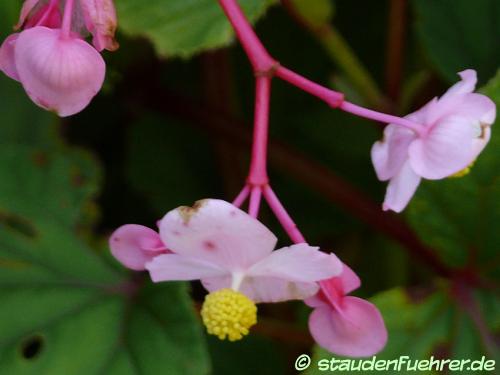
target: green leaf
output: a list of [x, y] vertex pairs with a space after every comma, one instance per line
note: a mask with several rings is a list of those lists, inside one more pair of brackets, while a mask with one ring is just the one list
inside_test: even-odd
[[441, 74], [450, 82], [454, 82], [458, 79], [456, 73], [467, 68], [477, 69], [480, 77], [484, 79], [493, 75], [497, 69], [500, 58], [500, 50], [498, 46], [500, 31], [500, 3], [496, 0], [414, 0], [412, 3], [416, 11], [416, 26], [419, 37], [433, 63]]
[[[496, 225], [500, 219], [500, 161], [498, 150], [500, 146], [500, 135], [497, 124], [492, 127], [492, 137], [486, 148], [477, 160], [469, 175], [462, 178], [453, 178], [437, 181], [424, 181], [407, 212], [410, 223], [419, 234], [421, 238], [440, 254], [443, 260], [452, 265], [458, 267], [467, 265], [470, 259], [474, 259], [475, 265], [487, 269], [498, 260], [498, 250], [500, 246], [500, 234]], [[500, 73], [484, 88], [484, 92], [496, 101], [497, 107], [500, 103]], [[493, 269], [489, 269], [492, 275], [496, 274]]]
[[[144, 36], [152, 40], [157, 49], [158, 53], [164, 56], [179, 56], [185, 58], [204, 50], [216, 48], [227, 45], [232, 41], [233, 33], [229, 23], [215, 0], [152, 0], [145, 2], [141, 0], [121, 0], [116, 2], [121, 29], [131, 35]], [[256, 21], [275, 0], [241, 0], [239, 3], [251, 21]]]
[[0, 40], [2, 40], [10, 34], [13, 33], [13, 27], [17, 22], [17, 18], [19, 14], [20, 8], [21, 10], [21, 5], [19, 1], [15, 1], [9, 0], [11, 1], [2, 1], [0, 5]]
[[43, 110], [30, 101], [21, 84], [9, 78], [0, 72], [0, 112], [2, 115], [0, 122], [0, 144], [26, 144], [43, 147], [54, 145], [56, 139], [55, 134], [57, 122], [55, 115]]
[[0, 260], [0, 333], [0, 372], [8, 374], [98, 374], [119, 371], [144, 374], [168, 373], [203, 374], [208, 372], [208, 359], [202, 334], [184, 284], [145, 285], [142, 277], [131, 279], [108, 264], [75, 233], [76, 226], [97, 189], [98, 175], [95, 162], [79, 153], [48, 153], [28, 146], [4, 145], [0, 150]]

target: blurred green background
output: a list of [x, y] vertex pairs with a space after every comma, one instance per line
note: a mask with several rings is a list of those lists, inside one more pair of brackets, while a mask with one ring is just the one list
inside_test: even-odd
[[[130, 274], [110, 258], [106, 237], [121, 224], [136, 223], [152, 227], [165, 212], [205, 197], [233, 199], [244, 181], [248, 163], [253, 104], [253, 79], [251, 69], [215, 0], [115, 0], [120, 20], [120, 51], [104, 54], [109, 68], [104, 90], [83, 113], [63, 121], [41, 110], [29, 101], [19, 84], [0, 76], [0, 375], [185, 374], [294, 374], [293, 364], [298, 354], [311, 352], [321, 359], [332, 355], [316, 348], [307, 330], [308, 308], [299, 303], [260, 306], [260, 321], [250, 337], [240, 343], [224, 343], [205, 335], [196, 312], [204, 293], [199, 284], [172, 283], [152, 285], [145, 274]], [[408, 354], [412, 359], [441, 358], [499, 359], [500, 305], [498, 297], [500, 233], [500, 136], [495, 125], [491, 142], [466, 178], [424, 183], [403, 216], [381, 212], [385, 184], [377, 182], [369, 157], [370, 146], [381, 137], [381, 126], [334, 110], [281, 82], [276, 82], [272, 98], [270, 172], [276, 191], [310, 242], [335, 252], [361, 276], [364, 285], [356, 294], [370, 299], [382, 310], [389, 332], [389, 344], [378, 357], [392, 359]], [[343, 90], [353, 102], [397, 114], [406, 114], [442, 92], [458, 79], [457, 72], [467, 68], [477, 69], [482, 91], [500, 103], [500, 2], [496, 0], [336, 0], [240, 0], [270, 52], [285, 65], [321, 83]], [[3, 0], [0, 6], [0, 38], [6, 38], [16, 21], [22, 1]], [[260, 217], [286, 244], [287, 240], [267, 208]]]

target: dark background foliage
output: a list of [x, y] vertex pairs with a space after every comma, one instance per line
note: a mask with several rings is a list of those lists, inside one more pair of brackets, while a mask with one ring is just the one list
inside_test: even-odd
[[[143, 274], [129, 274], [110, 258], [106, 238], [116, 227], [129, 222], [155, 227], [156, 220], [173, 208], [207, 197], [232, 200], [244, 181], [248, 162], [253, 106], [253, 76], [241, 48], [232, 42], [232, 34], [215, 0], [115, 0], [120, 16], [119, 52], [105, 54], [109, 69], [104, 89], [87, 110], [63, 121], [33, 106], [18, 84], [0, 76], [0, 374], [31, 374], [290, 374], [297, 354], [313, 352], [321, 359], [331, 355], [314, 347], [307, 330], [308, 309], [300, 303], [261, 306], [259, 323], [250, 337], [239, 343], [222, 343], [205, 335], [195, 312], [204, 295], [200, 285], [175, 283], [152, 285]], [[333, 110], [284, 83], [276, 82], [272, 96], [270, 174], [277, 191], [309, 241], [335, 252], [361, 276], [364, 285], [356, 294], [371, 299], [383, 312], [389, 331], [389, 343], [381, 358], [394, 359], [403, 354], [419, 360], [433, 356], [445, 358], [498, 358], [499, 310], [498, 289], [500, 197], [500, 138], [494, 128], [492, 141], [467, 178], [424, 183], [404, 215], [381, 212], [384, 187], [376, 178], [369, 160], [369, 148], [381, 135], [382, 126]], [[468, 68], [476, 68], [483, 92], [500, 102], [500, 78], [493, 78], [499, 65], [500, 3], [495, 0], [417, 0], [367, 1], [291, 0], [278, 4], [269, 0], [240, 0], [265, 44], [278, 60], [308, 77], [343, 90], [351, 101], [393, 113], [406, 114], [442, 92], [457, 79], [456, 72]], [[0, 37], [10, 34], [21, 4], [15, 0], [4, 0], [0, 6]], [[288, 241], [266, 208], [260, 218], [278, 234], [283, 245]]]

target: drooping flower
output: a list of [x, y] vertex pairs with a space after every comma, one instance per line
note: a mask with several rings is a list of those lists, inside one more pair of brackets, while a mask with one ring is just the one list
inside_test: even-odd
[[260, 222], [229, 203], [223, 201], [210, 199], [197, 202], [193, 207], [181, 207], [168, 213], [160, 222], [160, 237], [163, 243], [173, 253], [156, 256], [145, 265], [154, 281], [200, 280], [210, 293], [203, 304], [202, 317], [209, 333], [217, 336], [222, 339], [237, 340], [247, 334], [251, 326], [256, 323], [256, 302], [277, 302], [295, 299], [304, 299], [316, 294], [319, 288], [317, 282], [339, 275], [343, 266], [335, 255], [324, 253], [306, 244], [300, 244], [273, 251], [277, 242], [276, 237]]
[[309, 318], [309, 329], [314, 339], [319, 345], [333, 353], [346, 356], [355, 357], [371, 356], [383, 349], [387, 341], [387, 331], [382, 317], [378, 309], [371, 303], [360, 298], [346, 295], [360, 287], [360, 278], [344, 263], [342, 275], [321, 282], [321, 289], [318, 294], [306, 300], [306, 304], [314, 308]]
[[[114, 38], [116, 27], [116, 13], [111, 0], [26, 0], [21, 11], [18, 27], [23, 30], [19, 33], [13, 34], [6, 39], [0, 48], [0, 69], [11, 78], [20, 81], [30, 98], [40, 107], [51, 110], [64, 117], [77, 113], [84, 109], [100, 90], [104, 81], [106, 67], [103, 59], [98, 51], [105, 49], [112, 50], [118, 48]], [[84, 40], [88, 33], [92, 34], [94, 47]]]
[[144, 226], [132, 224], [128, 224], [117, 229], [111, 236], [109, 240], [109, 245], [112, 253], [115, 258], [126, 267], [138, 271], [145, 270], [145, 265], [155, 257], [169, 252], [161, 240], [159, 235], [156, 231]]
[[414, 194], [422, 178], [436, 180], [463, 173], [476, 159], [485, 147], [490, 138], [491, 126], [496, 118], [496, 107], [492, 100], [484, 95], [473, 92], [477, 81], [476, 72], [470, 69], [459, 73], [462, 80], [454, 85], [440, 98], [435, 98], [419, 110], [405, 117], [422, 126], [422, 132], [419, 134], [391, 123], [385, 128], [383, 140], [375, 143], [370, 154], [378, 177], [381, 181], [389, 181], [383, 208], [389, 210], [400, 212], [404, 209]]

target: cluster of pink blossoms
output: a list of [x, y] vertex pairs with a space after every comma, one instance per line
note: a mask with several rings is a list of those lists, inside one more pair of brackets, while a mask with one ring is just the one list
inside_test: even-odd
[[[42, 108], [53, 111], [62, 117], [72, 115], [83, 110], [100, 90], [104, 81], [106, 68], [105, 63], [99, 52], [105, 49], [114, 51], [118, 46], [114, 38], [117, 22], [113, 0], [25, 0], [17, 27], [21, 31], [11, 35], [5, 40], [0, 49], [0, 69], [11, 78], [20, 82], [31, 99]], [[92, 46], [83, 39], [89, 34], [93, 35]]]
[[335, 353], [351, 356], [368, 356], [381, 350], [386, 343], [387, 334], [381, 315], [374, 305], [360, 298], [345, 296], [360, 285], [359, 278], [332, 253], [328, 254], [305, 243], [275, 250], [277, 239], [262, 223], [226, 201], [210, 199], [197, 202], [193, 207], [180, 207], [168, 213], [159, 222], [159, 233], [149, 228], [137, 225], [126, 225], [116, 230], [110, 238], [110, 247], [113, 254], [123, 265], [134, 270], [148, 270], [153, 281], [200, 280], [209, 293], [202, 308], [202, 316], [208, 332], [222, 339], [237, 340], [242, 338], [256, 322], [256, 303], [272, 303], [293, 300], [303, 300], [314, 309], [309, 321], [310, 331], [319, 344]]

